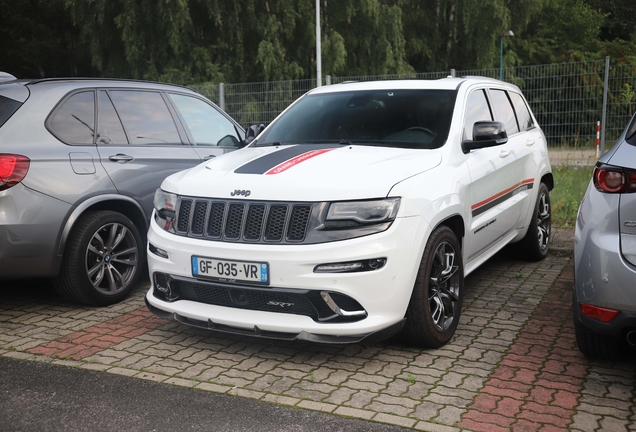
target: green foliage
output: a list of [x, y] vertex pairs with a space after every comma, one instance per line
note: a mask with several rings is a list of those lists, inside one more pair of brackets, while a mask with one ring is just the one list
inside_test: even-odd
[[[315, 2], [308, 0], [0, 0], [0, 37], [3, 41], [1, 69], [22, 77], [84, 75], [164, 80], [185, 84], [205, 82], [252, 82], [315, 78], [316, 68], [315, 37]], [[455, 69], [498, 68], [502, 32], [513, 30], [516, 37], [504, 38], [504, 66], [527, 65], [602, 58], [609, 55], [621, 63], [636, 63], [636, 2], [629, 0], [349, 0], [333, 1], [321, 0], [321, 26], [323, 74], [346, 76], [409, 73]]]
[[529, 23], [526, 32], [518, 34], [512, 42], [513, 50], [519, 54], [518, 64], [545, 64], [570, 61], [579, 61], [600, 58], [599, 51], [598, 38], [601, 26], [605, 18], [603, 14], [595, 10], [587, 4], [585, 0], [541, 0], [542, 4], [540, 12], [535, 14]]
[[592, 167], [578, 167], [564, 166], [562, 167], [553, 167], [553, 174], [555, 181], [555, 186], [551, 193], [552, 217], [553, 225], [564, 228], [573, 228], [575, 225], [579, 204], [590, 182], [592, 171]]

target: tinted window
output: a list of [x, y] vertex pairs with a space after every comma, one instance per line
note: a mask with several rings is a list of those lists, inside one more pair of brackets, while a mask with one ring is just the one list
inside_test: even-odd
[[286, 143], [348, 143], [430, 149], [443, 145], [447, 140], [456, 95], [456, 91], [438, 90], [375, 90], [371, 91], [348, 91], [309, 95], [301, 99], [277, 119], [265, 133], [258, 137], [258, 145], [267, 145], [275, 142]]
[[74, 94], [64, 102], [62, 106], [57, 110], [49, 122], [49, 126], [52, 132], [61, 140], [66, 143], [75, 144], [92, 144], [94, 132], [94, 91], [87, 91]]
[[106, 91], [100, 91], [98, 101], [99, 105], [98, 110], [98, 144], [128, 144], [128, 141], [118, 115]]
[[239, 139], [233, 124], [212, 106], [200, 99], [188, 96], [175, 94], [169, 94], [169, 96], [183, 117], [196, 145], [217, 146], [225, 146], [234, 147], [239, 143]]
[[467, 105], [464, 127], [465, 138], [472, 140], [473, 138], [473, 127], [475, 122], [480, 121], [492, 121], [493, 119], [485, 94], [483, 90], [473, 91], [469, 97]]
[[117, 90], [108, 92], [127, 133], [130, 143], [137, 145], [152, 145], [181, 144], [180, 138], [171, 114], [160, 93], [154, 92]]
[[532, 128], [534, 124], [528, 108], [525, 102], [522, 97], [518, 93], [510, 92], [509, 94], [517, 115], [519, 126], [522, 131]]
[[22, 104], [19, 102], [9, 98], [0, 95], [0, 127], [5, 123]]
[[501, 90], [491, 90], [490, 93], [497, 118], [496, 120], [503, 123], [508, 135], [512, 135], [520, 131], [519, 130], [516, 120], [514, 111], [505, 91]]

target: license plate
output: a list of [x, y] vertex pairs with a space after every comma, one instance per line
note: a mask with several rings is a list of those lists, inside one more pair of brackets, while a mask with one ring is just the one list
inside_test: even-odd
[[192, 256], [192, 275], [195, 277], [204, 277], [223, 282], [246, 282], [264, 284], [269, 284], [269, 267], [268, 263], [260, 262], [238, 261], [196, 256]]

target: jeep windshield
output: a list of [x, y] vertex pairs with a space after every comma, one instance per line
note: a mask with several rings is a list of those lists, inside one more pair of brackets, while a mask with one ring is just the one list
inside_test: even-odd
[[456, 94], [456, 90], [432, 90], [402, 89], [400, 90], [382, 90], [348, 91], [307, 95], [303, 97], [287, 111], [278, 117], [266, 131], [259, 136], [255, 146], [294, 144], [321, 144], [332, 143], [429, 149], [441, 147], [447, 141]]

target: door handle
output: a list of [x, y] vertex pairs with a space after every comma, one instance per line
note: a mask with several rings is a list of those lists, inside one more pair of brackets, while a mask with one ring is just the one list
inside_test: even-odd
[[511, 153], [507, 150], [501, 150], [499, 156], [502, 158], [508, 157], [510, 154]]
[[204, 157], [205, 162], [206, 161], [211, 159], [215, 157], [215, 155], [208, 155]]
[[114, 155], [111, 155], [109, 158], [110, 161], [121, 163], [126, 163], [131, 161], [135, 159], [133, 158], [135, 157], [124, 154], [118, 154]]
[[535, 140], [530, 139], [528, 140], [527, 140], [526, 144], [527, 146], [531, 146], [535, 144]]

